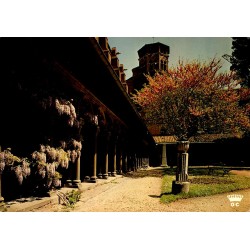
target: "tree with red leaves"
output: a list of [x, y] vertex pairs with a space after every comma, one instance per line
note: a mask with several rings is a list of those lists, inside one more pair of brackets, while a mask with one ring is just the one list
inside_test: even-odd
[[143, 89], [134, 94], [132, 98], [139, 107], [142, 115], [148, 125], [157, 124], [163, 128], [166, 134], [176, 136], [181, 140], [185, 140], [199, 133], [233, 133], [236, 135], [241, 135], [250, 129], [250, 121], [249, 117], [250, 107], [249, 102], [250, 92], [248, 88], [240, 87], [233, 72], [223, 73], [218, 72], [222, 67], [220, 59], [214, 58], [207, 62], [194, 61], [185, 63], [180, 60], [177, 67], [169, 69], [168, 72], [158, 72], [152, 77], [147, 75], [148, 84], [145, 84]]

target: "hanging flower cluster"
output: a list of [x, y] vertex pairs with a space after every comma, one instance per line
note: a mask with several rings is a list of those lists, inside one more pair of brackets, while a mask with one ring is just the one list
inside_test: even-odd
[[61, 102], [57, 99], [55, 99], [55, 105], [57, 112], [58, 110], [59, 115], [64, 115], [68, 116], [68, 124], [72, 127], [76, 121], [76, 113], [75, 108], [71, 102], [69, 101], [62, 100]]
[[32, 152], [32, 157], [36, 171], [35, 173], [43, 179], [47, 178], [47, 186], [49, 187], [53, 186], [56, 187], [61, 183], [58, 180], [58, 176], [61, 174], [57, 171], [59, 167], [66, 169], [69, 167], [69, 162], [74, 163], [81, 153], [82, 145], [81, 143], [73, 139], [68, 143], [64, 142], [66, 141], [61, 141], [61, 147], [57, 148], [52, 147], [48, 145], [48, 146], [40, 145], [40, 150]]
[[22, 158], [19, 165], [15, 166], [13, 166], [11, 170], [14, 170], [15, 174], [19, 184], [21, 185], [23, 182], [23, 180], [29, 176], [30, 176], [31, 172], [30, 163], [28, 159], [26, 158]]
[[82, 148], [82, 143], [73, 139], [72, 141], [71, 139], [70, 146], [71, 150], [68, 150], [69, 154], [70, 152], [71, 161], [74, 163], [78, 157], [80, 157], [81, 152]]
[[31, 166], [34, 171], [34, 174], [47, 182], [47, 186], [49, 187], [53, 186], [57, 188], [61, 181], [58, 181], [58, 177], [62, 175], [57, 171], [59, 167], [66, 169], [69, 167], [69, 162], [75, 163], [76, 159], [80, 156], [82, 147], [82, 143], [73, 139], [67, 143], [62, 140], [61, 145], [64, 147], [55, 148], [48, 145], [40, 145], [40, 149], [38, 151], [34, 151], [31, 155], [31, 161], [27, 158], [20, 158], [12, 154], [10, 149], [7, 149], [1, 152], [0, 153], [0, 175], [7, 166], [9, 170], [14, 172], [19, 184], [21, 185], [24, 179], [31, 175]]
[[5, 167], [5, 153], [4, 152], [0, 152], [0, 175], [2, 173]]
[[54, 179], [55, 179], [57, 170], [60, 165], [63, 168], [68, 168], [70, 159], [68, 153], [61, 148], [55, 148], [48, 146], [40, 145], [40, 149], [39, 151], [35, 151], [32, 153], [33, 165], [36, 169], [35, 174], [39, 176], [43, 179], [47, 178], [47, 185], [49, 188], [52, 184]]
[[29, 159], [25, 158], [20, 158], [16, 156], [11, 153], [11, 149], [7, 148], [9, 149], [3, 150], [5, 151], [0, 152], [0, 173], [2, 173], [6, 167], [7, 168], [11, 171], [14, 171], [15, 174], [20, 185], [21, 184], [22, 184], [24, 178], [28, 178], [26, 177], [30, 175], [31, 172]]

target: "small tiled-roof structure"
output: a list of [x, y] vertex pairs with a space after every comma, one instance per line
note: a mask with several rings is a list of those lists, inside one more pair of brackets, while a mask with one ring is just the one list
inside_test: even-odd
[[168, 144], [172, 144], [177, 142], [177, 137], [175, 136], [153, 136], [153, 138], [157, 145], [158, 144], [166, 144], [164, 143]]

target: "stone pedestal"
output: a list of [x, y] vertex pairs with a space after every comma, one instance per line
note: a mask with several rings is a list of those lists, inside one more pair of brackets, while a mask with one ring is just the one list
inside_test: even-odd
[[172, 183], [172, 193], [175, 194], [183, 193], [187, 193], [189, 192], [190, 182], [174, 181]]
[[187, 141], [178, 141], [177, 144], [177, 151], [178, 149], [177, 160], [176, 179], [172, 184], [172, 193], [175, 194], [182, 193], [180, 192], [188, 193], [189, 191], [190, 182], [188, 182], [188, 154], [187, 152], [189, 148], [189, 142]]
[[188, 179], [188, 153], [178, 153], [177, 163], [176, 178], [177, 181], [187, 181]]

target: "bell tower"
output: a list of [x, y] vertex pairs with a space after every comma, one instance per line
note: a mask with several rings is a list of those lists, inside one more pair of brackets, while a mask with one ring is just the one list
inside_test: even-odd
[[141, 89], [146, 81], [144, 74], [153, 76], [156, 71], [167, 71], [168, 69], [168, 61], [170, 50], [169, 46], [166, 45], [159, 42], [155, 43], [149, 44], [144, 45], [141, 49], [138, 50], [139, 59], [139, 66], [135, 68], [132, 69], [133, 75], [132, 77], [127, 80], [128, 87], [129, 89], [129, 93], [134, 92], [135, 88], [137, 90]]
[[147, 44], [141, 48], [138, 52], [139, 58], [139, 67], [149, 74], [153, 74], [156, 71], [166, 71], [168, 68], [169, 48], [169, 46], [163, 44], [158, 42], [159, 43]]

